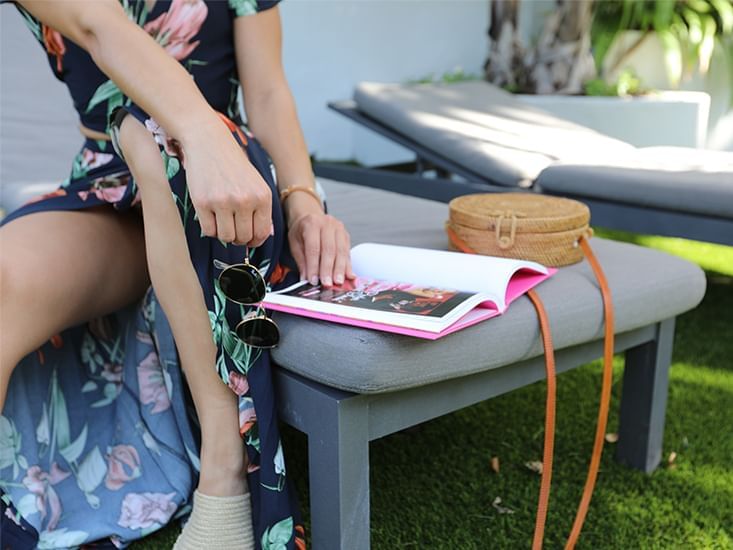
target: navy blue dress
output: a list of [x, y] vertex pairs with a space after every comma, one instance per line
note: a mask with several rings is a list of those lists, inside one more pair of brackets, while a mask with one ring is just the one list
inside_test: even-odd
[[[170, 327], [151, 288], [141, 302], [102, 318], [68, 329], [25, 358], [13, 374], [0, 421], [0, 516], [3, 548], [74, 548], [95, 541], [121, 548], [188, 513], [199, 470], [199, 441], [195, 413], [180, 367]], [[269, 353], [243, 344], [232, 330], [252, 309], [226, 300], [216, 282], [221, 264], [241, 263], [246, 249], [202, 236], [188, 193], [180, 151], [156, 122], [134, 104], [96, 66], [86, 52], [18, 7], [31, 31], [46, 50], [52, 70], [68, 87], [83, 125], [107, 133], [110, 115], [123, 106], [146, 125], [158, 141], [172, 190], [181, 215], [192, 260], [203, 289], [218, 353], [215, 367], [223, 382], [239, 396], [240, 431], [250, 464], [248, 473], [257, 546], [264, 549], [305, 548], [303, 528], [286, 472], [278, 428]], [[250, 262], [259, 267], [272, 288], [292, 283], [299, 276], [287, 246], [286, 231], [270, 158], [239, 118], [238, 82], [233, 41], [233, 19], [273, 7], [278, 1], [248, 0], [123, 0], [122, 4], [129, 16], [188, 70], [199, 87], [272, 190], [274, 234], [260, 247], [250, 250]], [[76, 210], [107, 205], [111, 210], [126, 211], [140, 202], [139, 191], [126, 165], [109, 142], [87, 139], [72, 163], [70, 176], [54, 192], [37, 198], [8, 215], [2, 223], [39, 211]]]

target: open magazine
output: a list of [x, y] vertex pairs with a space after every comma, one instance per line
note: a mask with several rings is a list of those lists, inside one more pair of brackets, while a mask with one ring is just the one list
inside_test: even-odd
[[352, 270], [359, 276], [354, 280], [329, 289], [303, 281], [279, 291], [267, 293], [262, 305], [269, 309], [339, 323], [430, 339], [435, 339], [503, 313], [512, 301], [553, 274], [556, 270], [528, 261], [372, 243], [363, 243], [351, 249]]

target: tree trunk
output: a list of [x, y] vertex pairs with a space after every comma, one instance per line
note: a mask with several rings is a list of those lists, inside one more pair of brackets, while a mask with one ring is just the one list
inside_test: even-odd
[[555, 0], [556, 8], [546, 17], [543, 28], [534, 47], [529, 48], [524, 45], [518, 33], [519, 0], [493, 0], [491, 4], [491, 23], [489, 28], [490, 48], [488, 57], [484, 67], [486, 80], [514, 92], [547, 94], [551, 93], [578, 94], [583, 92], [583, 83], [597, 75], [590, 47], [590, 33], [592, 0]]
[[491, 4], [491, 21], [488, 33], [490, 40], [489, 55], [484, 66], [486, 79], [494, 84], [508, 89], [512, 91], [523, 91], [527, 83], [527, 75], [522, 70], [523, 66], [522, 59], [525, 54], [524, 48], [518, 33], [519, 0], [493, 0]]

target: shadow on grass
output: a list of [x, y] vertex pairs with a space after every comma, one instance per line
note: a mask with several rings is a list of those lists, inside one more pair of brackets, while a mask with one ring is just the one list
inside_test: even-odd
[[[524, 462], [541, 458], [545, 385], [539, 383], [426, 423], [416, 432], [389, 436], [371, 443], [372, 547], [376, 549], [423, 547], [443, 549], [520, 548], [530, 547], [540, 478], [525, 467]], [[732, 540], [729, 526], [733, 524], [733, 478], [728, 464], [733, 454], [733, 439], [725, 440], [724, 427], [733, 425], [733, 393], [728, 389], [733, 380], [718, 384], [716, 376], [702, 375], [697, 367], [677, 363], [672, 370], [663, 457], [676, 451], [675, 469], [663, 468], [649, 476], [618, 465], [612, 460], [614, 446], [606, 447], [596, 491], [578, 548], [723, 548]], [[600, 365], [596, 362], [559, 377], [556, 463], [545, 547], [561, 547], [569, 531], [582, 490], [592, 443], [600, 380]], [[286, 445], [289, 450], [289, 471], [296, 481], [307, 518], [306, 437], [287, 428]], [[621, 383], [614, 386], [609, 432], [617, 428]], [[501, 515], [491, 504], [497, 496], [514, 513]], [[490, 471], [490, 457], [500, 457], [500, 474]]]
[[673, 360], [682, 362], [731, 371], [733, 367], [733, 344], [730, 339], [733, 334], [733, 281], [724, 276], [719, 283], [710, 277], [705, 296], [700, 306], [678, 317]]
[[[729, 462], [733, 454], [733, 439], [725, 435], [727, 428], [733, 424], [733, 392], [723, 386], [733, 386], [733, 381], [728, 375], [727, 384], [718, 385], [710, 376], [696, 380], [697, 367], [673, 365], [663, 448], [662, 466], [649, 476], [623, 467], [610, 461], [611, 452], [606, 454], [591, 508], [581, 541], [584, 548], [724, 548], [733, 546], [733, 473]], [[672, 451], [676, 457], [671, 465], [668, 461]]]

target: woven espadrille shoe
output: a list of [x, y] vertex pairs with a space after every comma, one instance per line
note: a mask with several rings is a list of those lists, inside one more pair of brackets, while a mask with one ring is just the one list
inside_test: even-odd
[[174, 545], [173, 550], [200, 550], [208, 548], [247, 550], [254, 550], [255, 546], [253, 534], [250, 497], [249, 493], [241, 495], [224, 497], [204, 495], [198, 491], [194, 491], [193, 509], [188, 520]]

